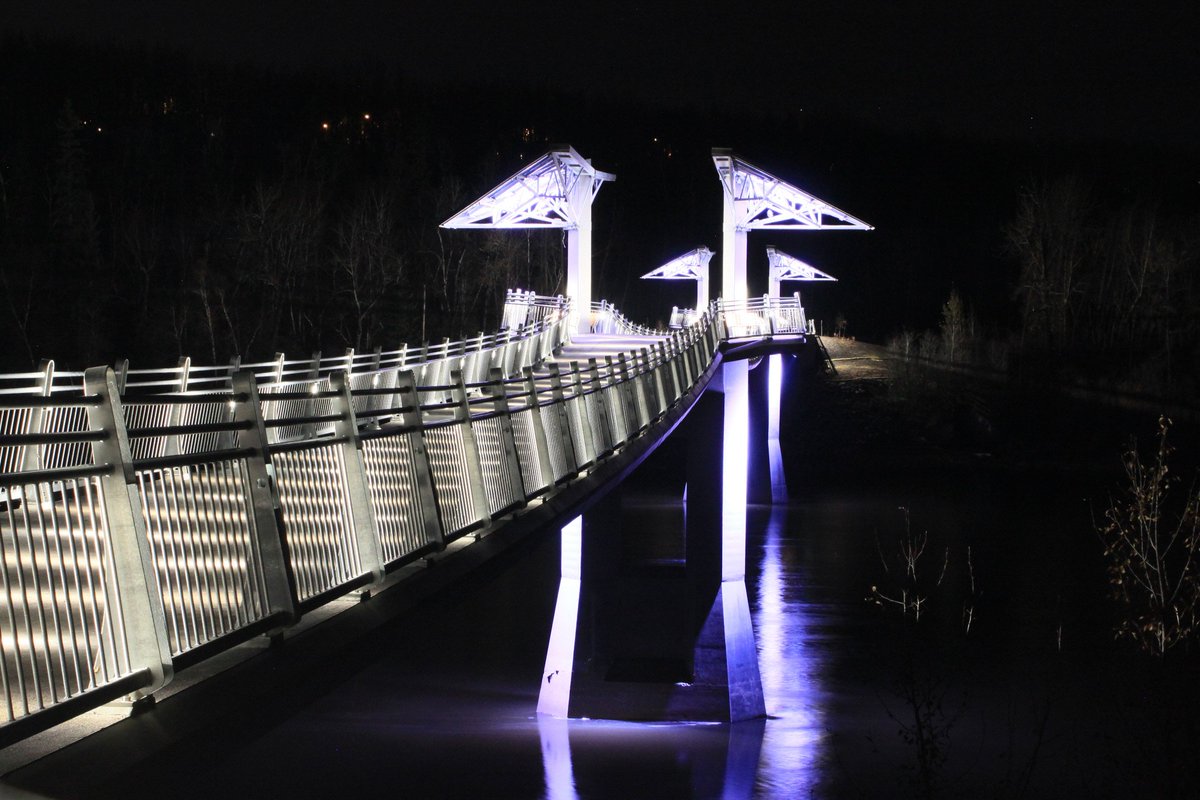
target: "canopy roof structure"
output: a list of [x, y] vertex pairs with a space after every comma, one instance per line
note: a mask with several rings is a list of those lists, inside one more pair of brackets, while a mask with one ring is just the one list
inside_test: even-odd
[[725, 192], [734, 201], [736, 209], [735, 223], [737, 230], [874, 230], [869, 224], [735, 156], [727, 149], [714, 148], [711, 154]]
[[590, 204], [603, 182], [615, 180], [615, 175], [597, 170], [570, 146], [560, 145], [553, 148], [442, 223], [441, 227], [455, 229], [563, 228], [576, 229], [581, 223], [580, 200]]
[[788, 280], [803, 281], [837, 281], [836, 278], [795, 257], [778, 250], [769, 245], [766, 249], [773, 282]]
[[[594, 169], [590, 162], [568, 145], [557, 145], [444, 222], [441, 227], [455, 229], [565, 229], [567, 242], [567, 295], [574, 300], [576, 321], [583, 331], [588, 325], [588, 313], [592, 300], [591, 264], [592, 204], [601, 184], [615, 179], [614, 175]], [[542, 291], [553, 291], [546, 286]]]
[[708, 304], [709, 262], [714, 254], [708, 247], [699, 247], [668, 262], [641, 277], [643, 279], [682, 280], [695, 280], [697, 284], [695, 310], [702, 311]]
[[683, 280], [707, 280], [709, 262], [714, 254], [708, 247], [700, 247], [675, 258], [641, 277], [643, 279]]

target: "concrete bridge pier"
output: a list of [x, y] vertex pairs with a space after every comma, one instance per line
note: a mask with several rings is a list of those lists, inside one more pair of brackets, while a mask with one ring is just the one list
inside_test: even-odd
[[686, 444], [686, 455], [673, 464], [685, 472], [687, 484], [682, 519], [659, 513], [635, 526], [622, 511], [623, 501], [619, 489], [563, 528], [560, 588], [540, 688], [538, 713], [551, 716], [646, 720], [736, 721], [763, 717], [765, 711], [745, 580], [746, 499], [749, 385], [745, 361], [724, 365], [721, 385], [701, 396], [675, 435]]
[[781, 354], [775, 353], [768, 356], [767, 397], [768, 406], [767, 421], [767, 453], [769, 464], [771, 499], [772, 504], [785, 504], [788, 499], [788, 488], [783, 466], [780, 444], [780, 418], [785, 359]]

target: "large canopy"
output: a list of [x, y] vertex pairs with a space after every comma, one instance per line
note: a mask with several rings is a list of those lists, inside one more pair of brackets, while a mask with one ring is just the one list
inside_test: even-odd
[[590, 204], [602, 183], [615, 179], [615, 175], [597, 170], [571, 147], [563, 145], [555, 147], [444, 222], [441, 227], [462, 229], [517, 228], [557, 228], [574, 229], [580, 224], [578, 189], [587, 188], [586, 202]]
[[712, 156], [725, 192], [735, 201], [737, 230], [873, 230], [872, 226], [857, 218], [733, 155], [731, 150], [713, 148]]

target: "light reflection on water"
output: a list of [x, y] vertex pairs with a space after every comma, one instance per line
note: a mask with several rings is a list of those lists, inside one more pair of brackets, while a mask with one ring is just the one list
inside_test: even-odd
[[820, 782], [818, 768], [824, 746], [824, 710], [821, 703], [821, 665], [811, 654], [809, 640], [809, 619], [804, 601], [795, 597], [792, 587], [799, 576], [785, 573], [783, 554], [789, 546], [785, 526], [788, 519], [787, 508], [776, 506], [771, 509], [760, 554], [757, 588], [757, 607], [753, 609], [764, 695], [771, 718], [766, 725], [761, 766], [761, 783], [772, 791], [794, 797], [809, 796]]
[[[692, 797], [748, 798], [816, 796], [826, 747], [823, 664], [810, 647], [811, 625], [796, 558], [786, 558], [797, 546], [795, 533], [788, 535], [789, 513], [785, 506], [772, 507], [769, 517], [751, 516], [748, 546], [757, 567], [748, 577], [762, 680], [770, 718], [731, 725], [715, 723], [639, 723], [604, 720], [567, 720], [539, 717], [537, 723], [542, 753], [546, 800], [575, 800], [601, 789], [604, 796], [617, 796], [612, 764], [628, 763], [617, 755], [635, 750], [648, 765], [646, 775], [658, 782], [669, 773], [686, 767], [687, 776], [676, 776], [675, 788]], [[580, 792], [586, 784], [593, 792]], [[636, 785], [629, 788], [638, 797]]]
[[537, 718], [542, 751], [546, 800], [578, 800], [583, 797], [685, 797], [748, 800], [753, 797], [765, 722], [761, 719], [733, 724], [711, 723], [640, 723], [605, 720], [573, 719]]

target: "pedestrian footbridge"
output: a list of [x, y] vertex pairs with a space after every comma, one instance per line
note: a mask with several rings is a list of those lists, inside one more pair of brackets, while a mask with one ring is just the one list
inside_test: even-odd
[[688, 463], [688, 564], [698, 619], [686, 685], [642, 707], [664, 718], [737, 720], [765, 714], [744, 579], [749, 419], [748, 360], [771, 356], [767, 437], [774, 500], [786, 497], [778, 446], [781, 351], [820, 347], [797, 295], [779, 297], [779, 281], [832, 279], [792, 257], [771, 251], [771, 292], [759, 298], [746, 297], [746, 239], [750, 229], [868, 229], [868, 225], [719, 149], [712, 156], [725, 196], [722, 300], [707, 300], [707, 247], [685, 255], [646, 277], [698, 280], [696, 308], [673, 312], [667, 332], [634, 325], [607, 302], [591, 302], [591, 202], [602, 183], [613, 180], [568, 146], [554, 149], [446, 222], [447, 228], [554, 227], [566, 229], [568, 299], [510, 290], [498, 334], [412, 348], [244, 364], [199, 365], [186, 358], [170, 369], [134, 369], [127, 363], [66, 373], [47, 360], [34, 372], [0, 377], [0, 747], [122, 697], [145, 703], [180, 673], [257, 636], [277, 634], [352, 592], [369, 595], [418, 563], [435, 562], [453, 545], [507, 531], [561, 530], [562, 572], [537, 711], [554, 717], [596, 715], [586, 684], [580, 599], [603, 603], [604, 573], [590, 564], [606, 530], [582, 517], [701, 405], [711, 445]]
[[522, 321], [497, 335], [413, 350], [216, 367], [182, 364], [166, 371], [99, 367], [79, 373], [57, 372], [48, 363], [39, 372], [5, 376], [0, 402], [0, 617], [1, 741], [6, 744], [122, 696], [150, 697], [180, 671], [253, 637], [284, 628], [335, 598], [379, 585], [389, 573], [441, 551], [461, 536], [490, 534], [508, 525], [563, 526], [637, 465], [679, 423], [738, 344], [805, 345], [803, 311], [792, 298], [714, 304], [687, 327], [661, 333], [635, 327], [604, 303], [591, 311], [587, 333], [578, 333], [568, 301], [511, 292], [505, 319]]

